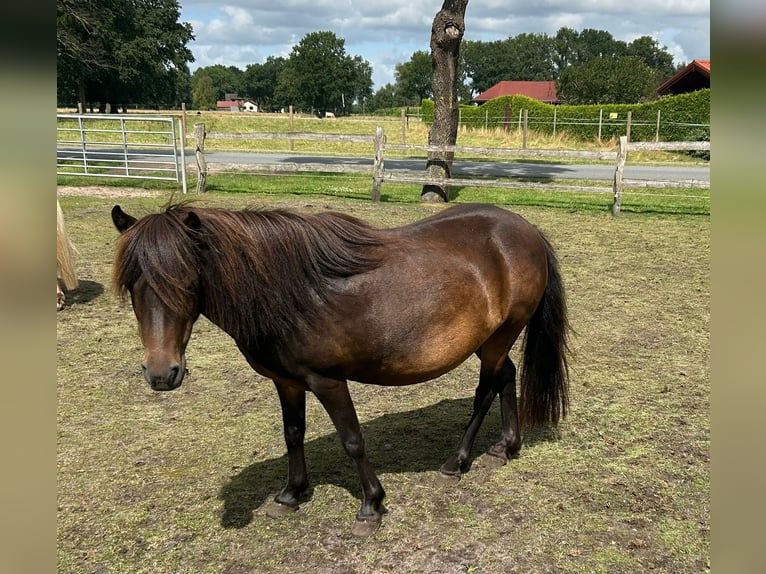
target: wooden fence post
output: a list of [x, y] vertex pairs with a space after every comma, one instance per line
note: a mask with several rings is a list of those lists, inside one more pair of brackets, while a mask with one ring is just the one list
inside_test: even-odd
[[194, 127], [195, 143], [196, 149], [195, 153], [198, 171], [198, 176], [196, 189], [196, 193], [200, 194], [205, 192], [207, 173], [207, 167], [204, 155], [204, 142], [206, 134], [204, 123], [195, 123]]
[[603, 109], [600, 109], [599, 112], [598, 134], [598, 142], [601, 142], [602, 134], [603, 113]]
[[661, 115], [661, 110], [659, 109], [658, 108], [657, 113], [656, 131], [655, 138], [655, 142], [659, 142], [660, 121]]
[[[294, 118], [293, 107], [291, 104], [289, 107], [289, 131], [291, 134], [294, 130]], [[290, 151], [294, 151], [294, 141], [291, 137], [289, 140], [289, 147]]]
[[556, 135], [557, 121], [557, 107], [554, 106], [553, 111], [553, 123], [552, 136], [555, 140]]
[[406, 112], [406, 108], [403, 107], [401, 111], [402, 127], [402, 144], [406, 146], [406, 133], [407, 123]]
[[523, 116], [523, 128], [522, 145], [522, 149], [526, 149], [527, 145], [528, 125], [528, 109], [525, 109]]
[[617, 163], [614, 177], [612, 215], [615, 216], [619, 215], [621, 206], [621, 200], [623, 184], [622, 182], [623, 172], [627, 157], [627, 147], [628, 141], [627, 136], [620, 136], [619, 141], [619, 147], [617, 157]]
[[374, 141], [375, 154], [373, 168], [372, 201], [376, 203], [380, 201], [381, 188], [384, 174], [384, 159], [385, 135], [382, 126], [377, 126]]
[[627, 113], [626, 132], [626, 136], [627, 142], [630, 142], [631, 129], [632, 119], [632, 111], [628, 111]]

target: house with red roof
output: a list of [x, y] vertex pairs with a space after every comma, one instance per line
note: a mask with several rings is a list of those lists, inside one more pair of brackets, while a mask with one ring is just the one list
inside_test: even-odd
[[218, 100], [216, 104], [216, 109], [219, 111], [239, 111], [239, 100]]
[[500, 81], [489, 89], [473, 98], [471, 102], [479, 105], [496, 98], [503, 96], [508, 96], [521, 95], [550, 104], [556, 104], [560, 103], [557, 95], [554, 81]]
[[657, 94], [661, 96], [674, 95], [696, 91], [701, 89], [710, 88], [710, 60], [694, 60], [658, 87]]

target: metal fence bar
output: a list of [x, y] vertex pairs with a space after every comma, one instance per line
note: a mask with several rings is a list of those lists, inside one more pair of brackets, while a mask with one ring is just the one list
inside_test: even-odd
[[182, 182], [183, 192], [186, 193], [185, 170], [178, 165], [185, 162], [178, 145], [179, 137], [173, 117], [159, 117], [94, 114], [57, 114], [57, 175], [146, 179]]

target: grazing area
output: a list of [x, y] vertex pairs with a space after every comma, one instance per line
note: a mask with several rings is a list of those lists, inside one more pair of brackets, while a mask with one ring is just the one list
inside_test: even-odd
[[[287, 464], [278, 396], [272, 383], [253, 372], [230, 338], [206, 319], [199, 319], [187, 348], [188, 374], [180, 389], [155, 394], [144, 381], [139, 367], [143, 351], [132, 309], [109, 289], [117, 234], [109, 214], [116, 202], [134, 216], [160, 211], [168, 192], [143, 189], [59, 187], [59, 199], [76, 253], [77, 288], [67, 293], [65, 308], [57, 313], [58, 399], [58, 571], [150, 574], [280, 572], [358, 573], [703, 572], [710, 568], [710, 340], [710, 217], [677, 209], [625, 213], [613, 219], [607, 210], [579, 209], [577, 204], [540, 205], [484, 199], [516, 211], [543, 230], [557, 251], [574, 331], [570, 360], [570, 412], [555, 431], [526, 432], [520, 455], [499, 468], [481, 455], [501, 438], [500, 403], [493, 404], [477, 438], [473, 465], [458, 483], [444, 484], [438, 470], [458, 444], [471, 411], [480, 362], [474, 357], [436, 381], [398, 388], [349, 383], [371, 461], [386, 489], [387, 514], [376, 534], [364, 539], [352, 537], [349, 527], [363, 495], [354, 466], [344, 452], [329, 416], [311, 394], [307, 403], [306, 459], [312, 485], [298, 512], [273, 519], [264, 510], [284, 484]], [[448, 206], [385, 201], [375, 204], [335, 191], [347, 185], [323, 179], [302, 193], [226, 193], [216, 190], [196, 199], [201, 207], [286, 207], [307, 214], [333, 208], [385, 228], [417, 221]], [[520, 340], [510, 354], [521, 365]]]

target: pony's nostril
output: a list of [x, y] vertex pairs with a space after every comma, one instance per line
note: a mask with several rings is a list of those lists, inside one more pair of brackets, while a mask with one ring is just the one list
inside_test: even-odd
[[153, 390], [171, 390], [179, 387], [185, 373], [185, 368], [178, 364], [166, 367], [158, 371], [156, 368], [153, 368], [144, 361], [141, 365], [144, 378], [149, 384]]

